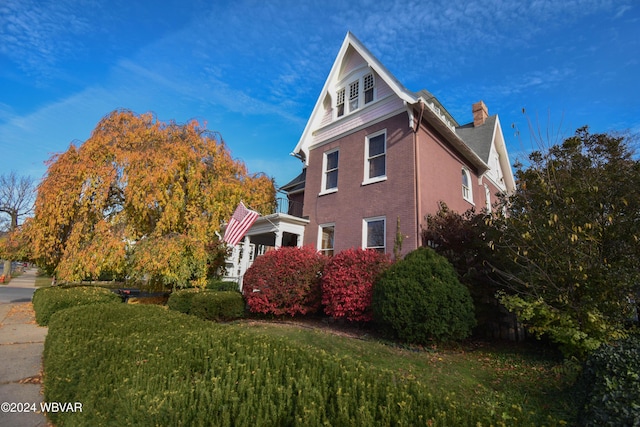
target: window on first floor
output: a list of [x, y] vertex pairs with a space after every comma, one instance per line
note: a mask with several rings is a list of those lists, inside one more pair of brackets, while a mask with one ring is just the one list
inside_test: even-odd
[[373, 182], [386, 178], [386, 130], [366, 137], [365, 146], [365, 170], [364, 183]]
[[334, 253], [335, 224], [326, 224], [320, 226], [318, 249], [321, 253], [328, 256], [332, 256]]
[[363, 248], [376, 250], [384, 253], [386, 248], [386, 221], [385, 217], [376, 217], [374, 218], [368, 218], [363, 220]]

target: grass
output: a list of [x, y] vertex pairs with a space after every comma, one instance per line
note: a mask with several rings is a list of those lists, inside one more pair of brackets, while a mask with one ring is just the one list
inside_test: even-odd
[[362, 339], [337, 335], [330, 330], [302, 328], [292, 325], [248, 322], [237, 327], [257, 330], [265, 334], [323, 349], [331, 353], [353, 358], [375, 367], [391, 370], [408, 377], [432, 385], [435, 392], [439, 390], [454, 393], [459, 401], [485, 407], [498, 414], [509, 408], [518, 407], [539, 425], [548, 424], [548, 415], [558, 420], [572, 420], [576, 416], [569, 388], [570, 378], [565, 373], [562, 362], [555, 354], [546, 354], [530, 344], [471, 342], [455, 346], [434, 346], [430, 348], [401, 346], [371, 338]]
[[249, 320], [217, 324], [157, 307], [109, 303], [98, 310], [88, 306], [64, 310], [53, 315], [45, 345], [45, 399], [52, 401], [83, 401], [83, 414], [48, 414], [60, 425], [103, 425], [129, 422], [140, 425], [321, 425], [325, 422], [335, 425], [413, 425], [417, 423], [436, 426], [459, 425], [516, 425], [533, 426], [574, 424], [575, 416], [565, 378], [558, 359], [525, 346], [501, 345], [473, 342], [454, 346], [406, 347], [367, 336], [346, 336], [344, 328], [329, 328], [301, 322], [297, 325]]

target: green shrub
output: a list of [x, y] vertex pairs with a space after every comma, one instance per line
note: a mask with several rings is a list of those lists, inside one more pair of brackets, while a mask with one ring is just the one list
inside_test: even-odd
[[202, 291], [197, 288], [190, 288], [172, 292], [167, 302], [167, 307], [171, 310], [177, 311], [182, 313], [189, 314], [191, 309], [193, 297], [198, 293]]
[[171, 294], [167, 303], [169, 309], [183, 313], [194, 315], [206, 320], [231, 320], [243, 317], [245, 307], [245, 303], [241, 294], [236, 291], [212, 291], [194, 288], [176, 291]]
[[230, 281], [226, 281], [219, 279], [209, 279], [205, 288], [209, 290], [220, 291], [234, 291], [239, 292], [239, 287], [237, 282]]
[[640, 337], [633, 336], [614, 345], [604, 345], [589, 356], [585, 363], [581, 376], [576, 384], [582, 407], [579, 417], [583, 426], [640, 426], [640, 352]]
[[386, 332], [395, 338], [412, 343], [423, 344], [431, 340], [443, 341], [463, 339], [470, 335], [475, 323], [473, 303], [468, 290], [458, 281], [455, 271], [447, 260], [428, 248], [419, 248], [409, 254], [386, 271], [375, 285], [373, 298], [374, 318]]
[[34, 293], [32, 300], [37, 323], [42, 326], [47, 326], [50, 318], [55, 312], [71, 307], [82, 305], [87, 305], [105, 303], [121, 303], [121, 297], [106, 289], [100, 287], [86, 286], [74, 286], [70, 287], [54, 286], [38, 288]]
[[232, 320], [240, 318], [244, 316], [245, 303], [241, 294], [236, 291], [202, 291], [194, 295], [191, 300], [191, 308], [189, 313], [203, 319], [216, 321], [225, 320]]
[[430, 391], [430, 385], [395, 371], [383, 370], [349, 357], [336, 355], [322, 349], [263, 334], [239, 325], [223, 325], [192, 318], [154, 306], [114, 305], [98, 310], [87, 307], [78, 307], [56, 313], [51, 320], [44, 350], [44, 400], [48, 402], [82, 402], [82, 412], [48, 413], [54, 425], [79, 426], [114, 425], [165, 426], [353, 426], [427, 425], [446, 426], [507, 425], [501, 417], [509, 420], [508, 425], [516, 425], [515, 418], [504, 418], [515, 412], [505, 408], [505, 413], [493, 414], [481, 405], [462, 406], [448, 396], [436, 399]]

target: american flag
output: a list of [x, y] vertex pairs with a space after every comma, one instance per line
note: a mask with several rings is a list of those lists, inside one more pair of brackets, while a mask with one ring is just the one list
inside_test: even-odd
[[236, 246], [259, 216], [259, 213], [252, 210], [247, 209], [241, 201], [227, 225], [223, 240], [232, 246]]

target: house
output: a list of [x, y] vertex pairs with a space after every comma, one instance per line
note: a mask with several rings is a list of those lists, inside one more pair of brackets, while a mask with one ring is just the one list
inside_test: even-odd
[[[353, 247], [369, 248], [393, 254], [398, 225], [403, 238], [402, 250], [404, 254], [422, 245], [421, 234], [427, 214], [437, 212], [440, 202], [444, 202], [453, 210], [461, 212], [473, 207], [477, 210], [490, 209], [498, 194], [514, 191], [515, 183], [498, 115], [489, 115], [487, 106], [481, 101], [472, 105], [473, 122], [460, 125], [432, 94], [425, 90], [413, 92], [405, 88], [387, 69], [353, 34], [348, 33], [345, 38], [299, 141], [292, 153], [302, 161], [302, 173], [279, 189], [287, 195], [288, 211], [268, 220], [271, 231], [277, 235], [278, 221], [297, 221], [294, 245], [311, 245], [328, 255]], [[245, 243], [257, 242], [256, 228], [248, 233]]]

